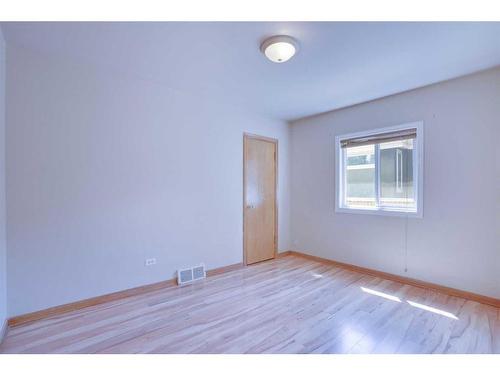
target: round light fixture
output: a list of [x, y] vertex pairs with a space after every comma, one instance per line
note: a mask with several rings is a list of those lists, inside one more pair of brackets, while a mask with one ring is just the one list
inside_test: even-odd
[[282, 63], [287, 61], [295, 55], [298, 50], [298, 43], [293, 37], [282, 35], [274, 36], [267, 39], [262, 43], [260, 48], [262, 53], [264, 53], [267, 58], [273, 62], [278, 63]]

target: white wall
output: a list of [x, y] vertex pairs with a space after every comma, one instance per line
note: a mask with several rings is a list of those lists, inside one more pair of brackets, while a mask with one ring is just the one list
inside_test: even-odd
[[[219, 101], [169, 89], [161, 85], [55, 57], [49, 57], [9, 44], [7, 60], [7, 178], [9, 315], [13, 316], [89, 297], [172, 278], [177, 268], [204, 262], [208, 269], [242, 262], [242, 136], [244, 131], [279, 138], [279, 249], [289, 249], [288, 170], [288, 127], [287, 123], [259, 118], [233, 106], [231, 100]], [[157, 265], [145, 268], [144, 259], [156, 257]]]
[[[291, 213], [292, 243], [294, 248], [314, 255], [423, 280], [499, 298], [500, 288], [500, 68], [367, 103], [297, 121], [291, 124]], [[423, 119], [425, 128], [424, 219], [408, 219], [408, 272], [404, 274], [404, 250], [405, 218], [339, 213], [334, 213], [335, 180], [334, 136], [340, 134], [400, 124]]]
[[7, 316], [7, 295], [6, 256], [6, 220], [5, 197], [5, 75], [6, 53], [6, 48], [1, 28], [0, 29], [0, 336], [2, 328]]

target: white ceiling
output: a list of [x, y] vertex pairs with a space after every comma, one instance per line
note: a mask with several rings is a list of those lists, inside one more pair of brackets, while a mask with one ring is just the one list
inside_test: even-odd
[[[363, 102], [500, 65], [500, 23], [341, 23], [337, 22], [243, 23], [221, 23], [168, 22], [164, 23], [1, 23], [7, 42], [83, 60], [93, 64], [119, 70], [140, 77], [150, 79], [180, 90], [201, 92], [222, 101], [246, 106], [251, 110], [270, 117], [290, 120]], [[274, 34], [288, 34], [298, 39], [301, 47], [297, 56], [285, 64], [276, 64], [266, 60], [259, 50], [260, 41]]]

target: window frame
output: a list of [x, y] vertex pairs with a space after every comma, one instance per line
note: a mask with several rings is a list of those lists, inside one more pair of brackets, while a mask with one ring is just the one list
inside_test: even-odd
[[[395, 126], [374, 129], [335, 136], [335, 213], [342, 213], [369, 214], [377, 215], [419, 218], [423, 218], [423, 192], [424, 170], [424, 131], [423, 121], [406, 123]], [[341, 142], [346, 139], [381, 134], [394, 131], [410, 129], [412, 128], [416, 129], [417, 135], [414, 141], [413, 173], [414, 189], [414, 195], [416, 199], [416, 211], [408, 211], [403, 208], [399, 209], [398, 208], [381, 206], [374, 208], [357, 208], [345, 206], [344, 199], [345, 182], [344, 161], [345, 150], [340, 146]], [[375, 144], [375, 193], [376, 199], [378, 202], [380, 187], [380, 180], [379, 176], [380, 160], [379, 144]]]

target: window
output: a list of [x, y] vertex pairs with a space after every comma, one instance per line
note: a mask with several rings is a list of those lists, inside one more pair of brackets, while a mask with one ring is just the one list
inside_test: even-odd
[[393, 127], [358, 133], [336, 136], [336, 153], [337, 157], [336, 180], [336, 212], [373, 213], [387, 215], [393, 215], [422, 217], [423, 197], [423, 126], [422, 121]]

